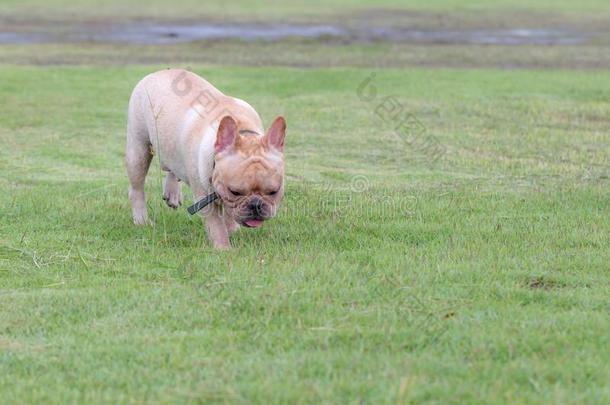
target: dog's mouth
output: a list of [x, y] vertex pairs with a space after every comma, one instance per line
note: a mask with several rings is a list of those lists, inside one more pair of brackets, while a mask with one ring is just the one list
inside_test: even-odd
[[248, 220], [243, 220], [242, 223], [245, 226], [251, 228], [256, 228], [260, 227], [263, 224], [264, 220], [262, 219], [246, 219]]

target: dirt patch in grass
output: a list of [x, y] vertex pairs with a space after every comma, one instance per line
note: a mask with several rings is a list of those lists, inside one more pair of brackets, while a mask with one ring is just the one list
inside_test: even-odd
[[566, 284], [546, 277], [541, 276], [532, 277], [527, 279], [524, 284], [528, 288], [534, 290], [543, 290], [548, 291], [562, 288], [566, 286]]

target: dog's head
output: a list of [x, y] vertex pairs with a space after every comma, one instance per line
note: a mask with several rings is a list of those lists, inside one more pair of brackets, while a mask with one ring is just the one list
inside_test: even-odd
[[220, 121], [215, 144], [215, 167], [212, 179], [213, 186], [216, 192], [222, 200], [226, 211], [236, 222], [247, 227], [258, 227], [266, 220], [271, 218], [275, 215], [284, 193], [284, 154], [283, 154], [286, 125], [283, 117], [277, 117], [265, 135], [249, 134], [249, 128], [240, 128], [237, 122], [230, 116], [226, 116]]

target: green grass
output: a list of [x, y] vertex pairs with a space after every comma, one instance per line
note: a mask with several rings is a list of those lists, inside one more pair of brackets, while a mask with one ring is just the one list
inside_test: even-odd
[[194, 69], [228, 93], [252, 102], [267, 123], [278, 113], [287, 115], [287, 196], [279, 217], [258, 230], [241, 230], [232, 239], [234, 251], [217, 253], [208, 246], [199, 220], [162, 205], [159, 170], [155, 163], [146, 186], [155, 227], [135, 228], [131, 223], [123, 158], [126, 105], [132, 87], [145, 74], [159, 67], [18, 67], [0, 66], [0, 187], [0, 396], [4, 403], [62, 402], [397, 403], [607, 403], [610, 399], [610, 306], [607, 289], [610, 282], [609, 73], [563, 71], [423, 70], [378, 70], [375, 83], [379, 95], [396, 95], [447, 151], [437, 162], [393, 135], [391, 122], [383, 122], [374, 115], [376, 104], [361, 101], [355, 92], [369, 69], [317, 69], [198, 67]]
[[547, 47], [534, 46], [444, 45], [427, 46], [423, 45], [379, 43], [371, 44], [344, 44], [291, 40], [274, 43], [233, 41], [214, 41], [175, 45], [174, 46], [97, 44], [68, 44], [0, 45], [0, 64], [47, 65], [107, 65], [138, 64], [149, 65], [153, 63], [163, 66], [196, 66], [204, 64], [225, 65], [237, 65], [254, 67], [271, 66], [281, 66], [305, 68], [351, 67], [387, 68], [412, 67], [530, 69], [571, 69], [610, 70], [610, 53], [607, 46], [593, 46], [587, 45]]
[[143, 2], [135, 0], [3, 0], [0, 6], [0, 15], [11, 16], [70, 19], [75, 16], [91, 18], [124, 17], [182, 18], [209, 17], [223, 18], [230, 17], [237, 18], [274, 19], [318, 17], [334, 13], [340, 13], [374, 8], [379, 9], [451, 11], [525, 10], [529, 11], [577, 13], [597, 13], [610, 11], [610, 4], [605, 0], [540, 0], [535, 2], [523, 0], [413, 0], [406, 2], [402, 0], [308, 0], [286, 1], [241, 0], [228, 2], [219, 0], [182, 0], [178, 2], [169, 2], [161, 0], [149, 0], [144, 7]]

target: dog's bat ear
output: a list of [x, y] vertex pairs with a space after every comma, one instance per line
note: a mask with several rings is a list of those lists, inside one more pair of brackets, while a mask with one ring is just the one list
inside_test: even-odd
[[268, 144], [283, 153], [284, 148], [284, 144], [286, 129], [286, 121], [282, 116], [278, 116], [273, 122], [266, 135]]
[[234, 144], [237, 137], [237, 124], [234, 119], [230, 116], [226, 116], [221, 119], [218, 129], [215, 145], [215, 152], [217, 153], [221, 152], [225, 150]]

